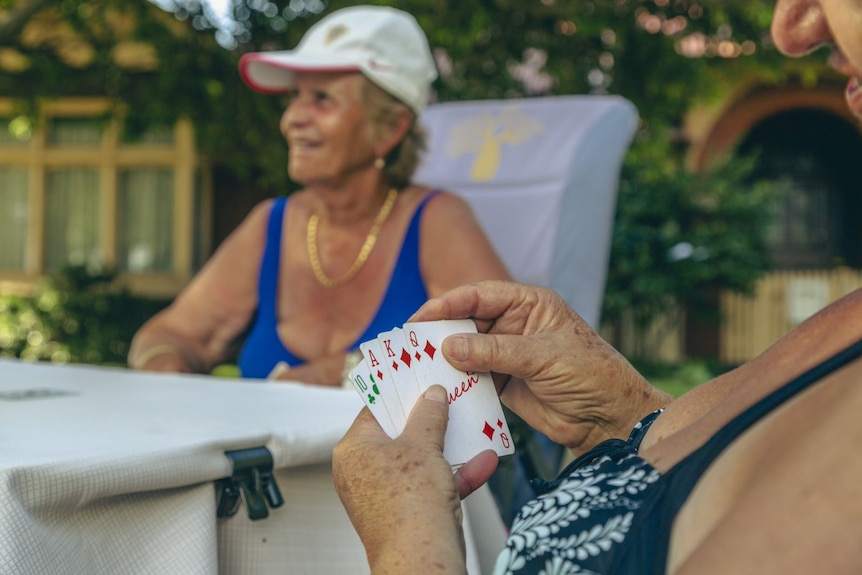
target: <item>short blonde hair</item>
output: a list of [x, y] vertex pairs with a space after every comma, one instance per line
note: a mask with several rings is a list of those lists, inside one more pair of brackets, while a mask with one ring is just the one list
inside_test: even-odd
[[427, 133], [419, 123], [413, 111], [399, 100], [363, 76], [364, 80], [362, 96], [371, 124], [371, 134], [373, 138], [393, 123], [398, 114], [405, 110], [410, 113], [413, 120], [405, 136], [390, 152], [385, 158], [385, 166], [383, 170], [383, 177], [391, 185], [399, 189], [406, 188], [411, 182], [412, 178], [427, 147]]

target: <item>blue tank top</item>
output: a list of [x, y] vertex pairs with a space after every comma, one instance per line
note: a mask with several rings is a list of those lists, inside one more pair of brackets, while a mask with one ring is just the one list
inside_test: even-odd
[[[294, 367], [306, 362], [295, 356], [282, 342], [277, 332], [277, 301], [279, 268], [284, 216], [287, 203], [287, 197], [279, 197], [274, 201], [268, 222], [267, 237], [258, 281], [258, 304], [253, 325], [245, 341], [237, 363], [243, 378], [266, 378], [280, 361]], [[427, 300], [428, 296], [422, 277], [419, 262], [419, 232], [421, 215], [428, 200], [437, 194], [436, 190], [426, 195], [419, 204], [411, 220], [403, 241], [400, 253], [382, 301], [375, 315], [362, 335], [345, 351], [357, 349], [362, 342], [375, 338], [378, 334], [403, 324], [415, 310]]]
[[638, 455], [638, 449], [647, 430], [661, 412], [655, 412], [637, 424], [627, 441], [608, 439], [574, 461], [553, 482], [535, 481], [539, 496], [523, 507], [513, 523], [507, 545], [498, 558], [494, 574], [576, 573], [583, 575], [622, 574], [647, 574], [664, 575], [673, 521], [705, 470], [734, 440], [771, 411], [832, 372], [862, 355], [862, 340], [776, 390], [733, 419], [703, 445], [662, 475]]

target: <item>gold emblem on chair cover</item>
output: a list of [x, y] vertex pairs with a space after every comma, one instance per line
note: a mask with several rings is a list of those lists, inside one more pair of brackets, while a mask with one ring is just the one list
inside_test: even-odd
[[513, 106], [505, 109], [498, 113], [484, 112], [454, 128], [447, 146], [448, 153], [453, 157], [475, 152], [475, 157], [470, 176], [472, 181], [487, 181], [494, 180], [500, 165], [504, 145], [520, 145], [544, 133], [547, 129], [542, 122]]

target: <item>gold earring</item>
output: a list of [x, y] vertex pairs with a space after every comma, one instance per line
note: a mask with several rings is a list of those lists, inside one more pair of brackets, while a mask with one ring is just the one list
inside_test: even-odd
[[374, 161], [374, 167], [379, 170], [383, 170], [384, 169], [386, 165], [385, 160], [381, 157], [377, 157]]

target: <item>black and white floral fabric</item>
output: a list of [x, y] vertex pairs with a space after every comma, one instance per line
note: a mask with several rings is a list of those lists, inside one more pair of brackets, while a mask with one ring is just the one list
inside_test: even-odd
[[524, 506], [513, 523], [507, 545], [498, 558], [494, 573], [498, 575], [519, 574], [558, 575], [602, 575], [607, 573], [628, 532], [637, 511], [660, 476], [658, 472], [637, 456], [638, 447], [648, 428], [661, 412], [657, 410], [636, 425], [627, 441], [607, 440], [576, 460], [553, 482], [538, 481], [537, 488], [542, 494]]

